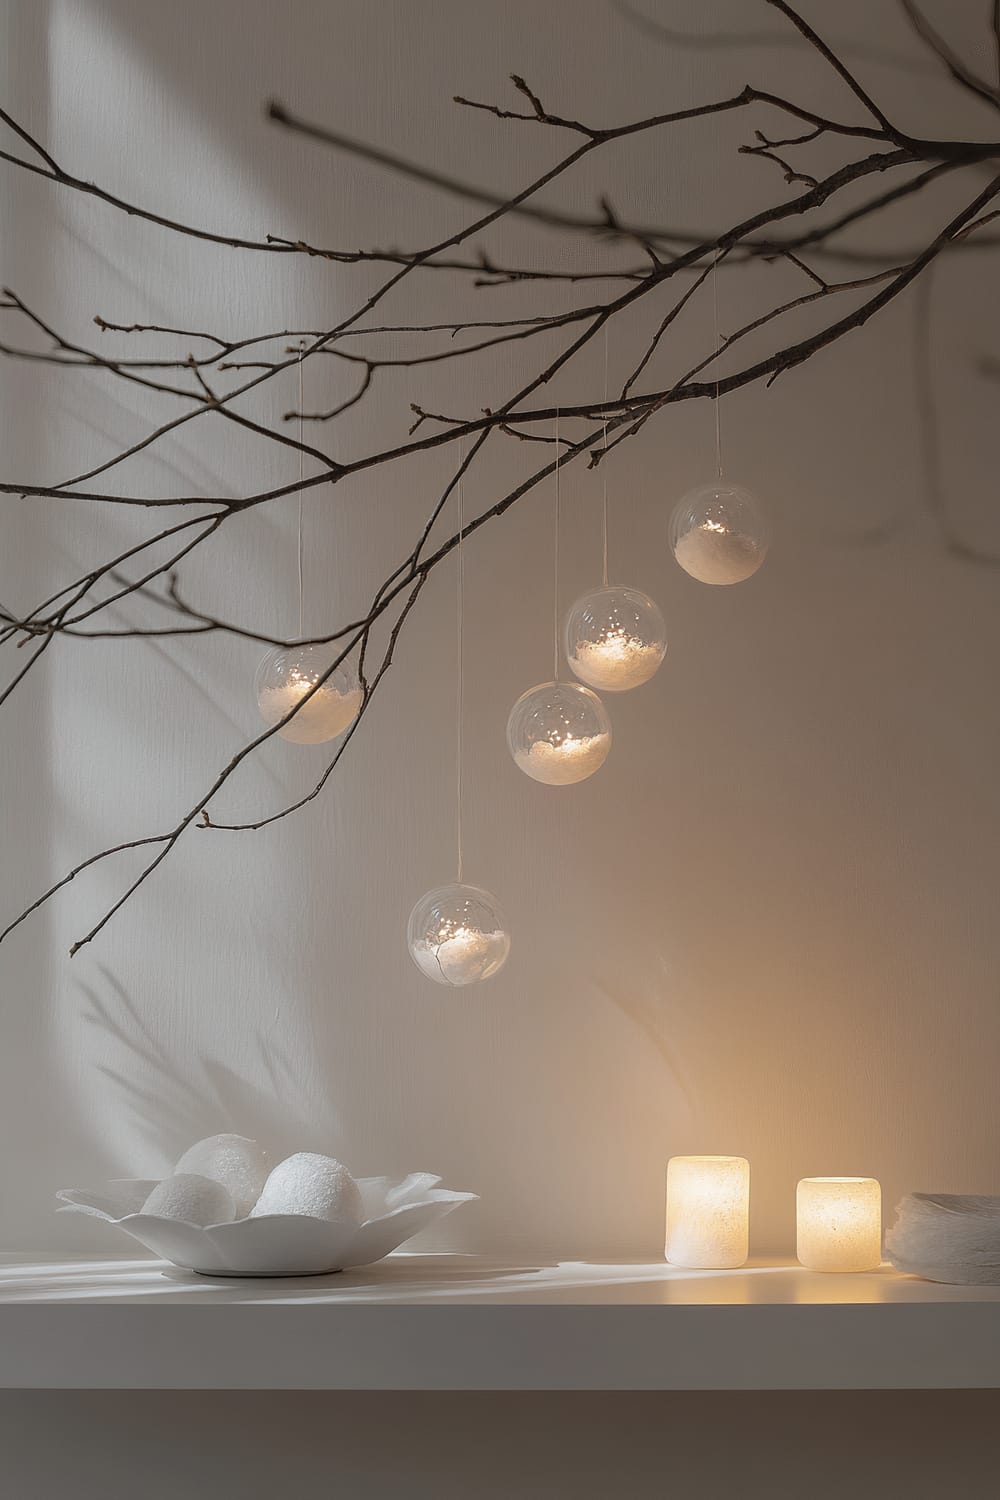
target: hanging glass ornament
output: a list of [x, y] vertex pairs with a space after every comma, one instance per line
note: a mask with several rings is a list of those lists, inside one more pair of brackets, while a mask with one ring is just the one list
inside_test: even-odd
[[676, 506], [671, 520], [670, 541], [676, 561], [692, 577], [705, 584], [728, 585], [743, 581], [753, 575], [764, 561], [770, 540], [769, 526], [757, 499], [745, 488], [719, 480], [691, 490]]
[[[310, 692], [335, 657], [336, 647], [307, 645], [277, 648], [267, 654], [258, 667], [255, 679], [255, 690], [259, 712], [268, 727], [277, 724]], [[355, 670], [344, 662], [331, 674], [278, 733], [281, 738], [297, 744], [319, 744], [335, 739], [348, 729], [360, 711], [363, 695]]]
[[505, 918], [496, 897], [484, 889], [461, 882], [432, 889], [418, 900], [410, 914], [407, 933], [409, 950], [414, 962], [425, 976], [441, 984], [458, 987], [483, 981], [495, 975], [504, 965], [510, 950], [510, 938]]
[[629, 690], [645, 683], [654, 675], [664, 658], [667, 646], [665, 624], [660, 609], [650, 597], [638, 589], [621, 586], [604, 586], [579, 598], [568, 614], [564, 630], [566, 658], [574, 674], [591, 688], [613, 692]]
[[564, 785], [579, 782], [594, 774], [603, 764], [611, 748], [612, 731], [610, 719], [600, 697], [581, 684], [552, 681], [527, 690], [515, 703], [508, 718], [507, 736], [509, 751], [518, 767], [533, 779], [549, 785]]

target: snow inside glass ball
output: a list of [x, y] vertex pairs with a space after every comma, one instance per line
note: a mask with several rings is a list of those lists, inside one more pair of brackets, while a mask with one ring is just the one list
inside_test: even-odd
[[413, 960], [425, 976], [444, 985], [459, 987], [489, 979], [503, 967], [510, 950], [510, 939], [505, 918], [497, 900], [490, 892], [475, 886], [458, 883], [433, 889], [420, 898], [412, 909], [408, 924], [408, 947]]
[[744, 581], [757, 571], [766, 556], [770, 537], [768, 524], [756, 498], [746, 489], [721, 481], [701, 486], [688, 493], [675, 508], [671, 522], [670, 541], [677, 562], [693, 578], [706, 584], [727, 585]]
[[[255, 691], [260, 715], [269, 727], [279, 723], [311, 690], [335, 658], [336, 648], [308, 645], [274, 649], [260, 662], [255, 679]], [[278, 730], [279, 737], [297, 744], [319, 744], [335, 739], [346, 731], [357, 717], [362, 701], [362, 692], [354, 669], [344, 663], [332, 673], [287, 724]]]
[[574, 674], [591, 688], [614, 692], [628, 690], [648, 682], [663, 661], [667, 645], [664, 619], [656, 603], [640, 590], [621, 586], [605, 586], [580, 597], [569, 612], [565, 628], [565, 649], [568, 662]]
[[535, 687], [523, 694], [514, 705], [508, 718], [507, 737], [510, 752], [517, 766], [533, 779], [549, 785], [565, 785], [585, 780], [602, 766], [610, 750], [612, 736], [610, 719], [600, 698], [588, 688], [579, 684], [553, 681]]

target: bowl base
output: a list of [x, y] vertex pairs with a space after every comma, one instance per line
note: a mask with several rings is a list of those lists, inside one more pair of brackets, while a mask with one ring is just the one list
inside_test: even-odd
[[194, 1267], [178, 1267], [177, 1268], [192, 1274], [211, 1279], [300, 1279], [342, 1274], [343, 1268], [337, 1267], [311, 1271], [278, 1270], [236, 1271], [201, 1270]]

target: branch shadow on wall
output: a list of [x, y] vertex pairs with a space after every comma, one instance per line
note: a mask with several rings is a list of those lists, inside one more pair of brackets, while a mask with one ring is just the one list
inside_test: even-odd
[[277, 1157], [302, 1149], [316, 1125], [298, 1117], [296, 1101], [302, 1094], [301, 1081], [297, 1079], [292, 1054], [277, 1035], [254, 1032], [254, 1058], [264, 1084], [254, 1082], [218, 1058], [195, 1054], [182, 1065], [163, 1046], [120, 981], [105, 965], [97, 968], [104, 985], [103, 993], [92, 983], [80, 984], [82, 1022], [100, 1034], [99, 1055], [105, 1059], [93, 1065], [144, 1147], [154, 1149], [170, 1167], [192, 1142], [220, 1131], [256, 1135]]

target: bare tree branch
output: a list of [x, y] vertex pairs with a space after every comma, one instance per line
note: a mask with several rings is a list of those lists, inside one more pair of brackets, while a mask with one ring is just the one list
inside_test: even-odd
[[[10, 165], [181, 235], [247, 251], [315, 256], [342, 265], [382, 265], [381, 277], [332, 328], [246, 331], [238, 338], [173, 324], [93, 318], [101, 333], [130, 339], [128, 359], [106, 355], [68, 336], [10, 291], [0, 306], [39, 348], [4, 342], [2, 355], [52, 366], [52, 378], [126, 380], [157, 400], [185, 406], [90, 469], [57, 483], [4, 480], [0, 492], [61, 505], [181, 510], [182, 520], [159, 526], [19, 615], [0, 608], [0, 645], [29, 648], [0, 696], [2, 704], [61, 635], [87, 640], [223, 634], [268, 645], [295, 644], [189, 601], [178, 570], [235, 516], [316, 489], [337, 504], [350, 477], [409, 463], [440, 447], [455, 457], [449, 477], [399, 550], [360, 619], [325, 625], [301, 642], [332, 647], [333, 663], [281, 722], [247, 739], [169, 829], [114, 845], [83, 860], [9, 922], [0, 941], [83, 871], [130, 848], [149, 851], [141, 870], [71, 951], [91, 942], [194, 826], [223, 831], [259, 829], [293, 814], [320, 795], [363, 723], [426, 582], [458, 545], [459, 534], [441, 536], [441, 517], [459, 482], [480, 466], [486, 444], [514, 443], [518, 455], [546, 457], [501, 495], [490, 494], [463, 530], [465, 538], [498, 521], [567, 462], [599, 462], [671, 406], [773, 381], [860, 329], [927, 274], [940, 255], [997, 243], [981, 232], [1000, 215], [1000, 142], [919, 138], [897, 127], [834, 49], [784, 0], [765, 0], [781, 15], [796, 46], [809, 47], [849, 91], [863, 118], [845, 123], [749, 84], [733, 96], [607, 128], [556, 112], [517, 74], [518, 109], [459, 98], [458, 103], [504, 122], [546, 130], [569, 147], [522, 189], [506, 196], [300, 118], [275, 102], [269, 116], [287, 130], [475, 206], [461, 228], [420, 249], [321, 250], [298, 238], [228, 236], [159, 215], [71, 174], [18, 122], [0, 112], [29, 155], [0, 152]], [[794, 190], [724, 228], [701, 234], [632, 222], [601, 195], [595, 205], [554, 208], [541, 201], [546, 189], [611, 144], [727, 113], [744, 120], [754, 133], [741, 150], [777, 166]], [[212, 802], [250, 757], [287, 724], [347, 659], [356, 660], [363, 692], [360, 713], [309, 793], [280, 808], [227, 823], [213, 820]], [[267, 441], [311, 459], [321, 471], [240, 496], [140, 494], [125, 480], [132, 459], [210, 413], [243, 441]], [[803, 276], [809, 287], [758, 312], [676, 376], [676, 320], [700, 299], [712, 273], [763, 260], [777, 262]], [[521, 316], [392, 323], [377, 308], [413, 273], [426, 270], [485, 287], [529, 283], [550, 291], [556, 305]], [[379, 371], [421, 373], [443, 364], [462, 368], [468, 411], [448, 416], [419, 388], [408, 392], [400, 411], [380, 410], [380, 447], [362, 450], [349, 413], [391, 388]], [[317, 358], [356, 366], [353, 389], [326, 410], [292, 411], [268, 425], [252, 403], [263, 387]], [[914, 249], [890, 252], [839, 243], [845, 229], [874, 225], [904, 200], [923, 226]], [[509, 216], [550, 235], [545, 266], [499, 264], [489, 253], [489, 233]], [[580, 357], [612, 323], [619, 329], [628, 372], [616, 397], [589, 388]], [[998, 105], [1000, 86], [979, 79], [930, 27], [913, 0], [902, 0], [913, 27], [960, 87]], [[530, 374], [510, 381], [486, 407], [477, 378], [480, 358], [499, 348], [533, 355]], [[291, 436], [284, 423], [297, 417], [331, 425], [333, 453]], [[788, 315], [834, 298], [836, 309], [809, 333], [788, 338]], [[934, 186], [946, 179], [968, 200], [942, 227]], [[587, 238], [600, 264], [584, 271], [565, 254], [566, 236]], [[928, 404], [926, 304], [918, 302], [920, 399]], [[833, 141], [860, 153], [829, 171], [810, 148]], [[132, 599], [165, 611], [160, 624], [132, 623], [122, 606]], [[576, 392], [557, 403], [546, 392], [557, 377], [576, 381]], [[990, 24], [1000, 76], [1000, 0], [993, 0]], [[886, 183], [860, 202], [857, 189], [871, 176]], [[986, 167], [991, 181], [977, 192], [967, 181]], [[941, 516], [942, 535], [953, 550], [964, 553]], [[587, 283], [585, 305], [573, 305], [576, 283]], [[853, 266], [857, 274], [831, 274], [835, 261]], [[89, 487], [106, 473], [118, 490]], [[405, 340], [401, 350], [380, 342], [389, 335]], [[752, 334], [755, 357], [738, 354]], [[558, 445], [551, 430], [556, 415], [563, 425]]]

